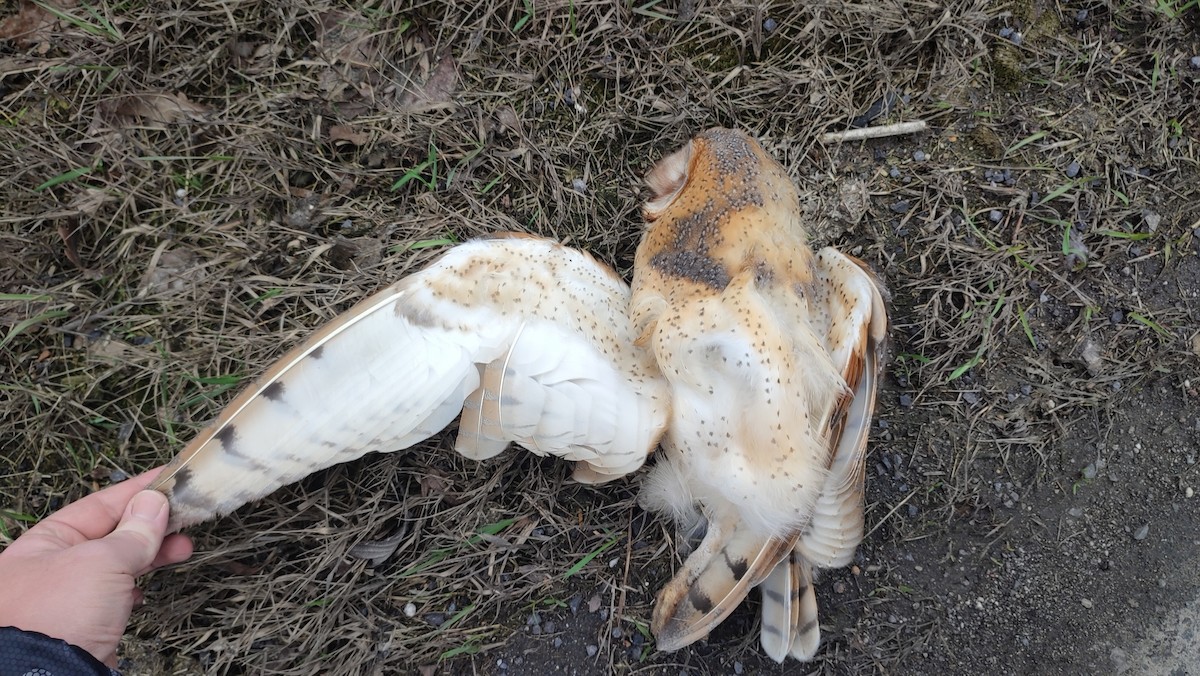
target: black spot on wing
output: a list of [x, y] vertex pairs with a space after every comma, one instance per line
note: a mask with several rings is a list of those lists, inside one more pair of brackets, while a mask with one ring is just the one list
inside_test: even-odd
[[234, 446], [237, 436], [235, 425], [230, 424], [222, 428], [214, 437], [221, 443], [224, 450], [235, 453]]
[[278, 402], [282, 399], [285, 387], [282, 381], [276, 380], [268, 385], [262, 392], [262, 396], [272, 401]]
[[817, 628], [818, 622], [815, 618], [800, 627], [797, 633], [799, 635], [803, 635], [808, 633], [812, 631]]
[[767, 589], [763, 588], [763, 596], [782, 606], [785, 600], [785, 599], [783, 594], [774, 589]]
[[709, 597], [699, 590], [697, 586], [693, 585], [689, 590], [688, 595], [688, 599], [692, 606], [698, 610], [701, 614], [706, 614], [712, 610], [714, 606], [713, 602]]
[[748, 561], [744, 558], [740, 558], [736, 560], [731, 559], [727, 551], [721, 550], [726, 563], [732, 572], [735, 580], [739, 581], [745, 576], [748, 571]]
[[191, 484], [192, 476], [190, 469], [186, 468], [177, 471], [172, 480], [173, 484], [170, 492], [169, 501], [173, 509], [185, 504], [194, 510], [212, 514], [216, 513], [218, 505], [212, 497], [198, 490]]

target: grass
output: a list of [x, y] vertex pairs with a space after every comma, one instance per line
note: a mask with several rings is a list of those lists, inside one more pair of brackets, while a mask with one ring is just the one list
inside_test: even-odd
[[[804, 221], [817, 245], [836, 244], [871, 264], [892, 292], [892, 352], [869, 464], [868, 538], [855, 572], [831, 571], [819, 581], [826, 649], [812, 668], [825, 673], [950, 673], [942, 646], [955, 641], [946, 611], [959, 591], [901, 577], [904, 556], [957, 557], [963, 533], [986, 536], [1015, 514], [989, 486], [1016, 481], [1028, 492], [1072, 489], [1071, 443], [1106, 438], [1124, 398], [1166, 368], [1200, 381], [1183, 328], [1197, 325], [1194, 227], [1200, 220], [1195, 71], [1195, 0], [1095, 8], [1087, 25], [1074, 26], [1078, 3], [1048, 9], [1019, 48], [997, 36], [1021, 11], [987, 2], [688, 3], [580, 1], [492, 3], [225, 3], [39, 4], [49, 27], [0, 41], [12, 66], [0, 84], [0, 155], [21, 159], [0, 177], [0, 478], [0, 539], [109, 480], [163, 463], [274, 357], [357, 300], [417, 269], [452, 244], [504, 229], [543, 235], [586, 249], [628, 278], [640, 230], [641, 179], [652, 163], [710, 125], [740, 126], [759, 137], [801, 187]], [[706, 643], [672, 655], [656, 652], [647, 634], [654, 594], [676, 564], [668, 525], [647, 519], [635, 502], [636, 478], [593, 489], [572, 484], [564, 465], [513, 452], [477, 465], [452, 454], [450, 432], [409, 451], [332, 468], [194, 532], [200, 554], [190, 563], [148, 578], [149, 607], [135, 616], [134, 637], [173, 662], [160, 670], [285, 674], [494, 670], [497, 658], [557, 656], [594, 673], [732, 673], [783, 673], [756, 652], [754, 606], [741, 610]], [[926, 119], [929, 133], [828, 148], [817, 143], [891, 93], [901, 102], [882, 122]], [[578, 624], [559, 654], [524, 632], [529, 607]], [[399, 531], [408, 528], [393, 557], [376, 568], [347, 555], [353, 545]], [[1085, 335], [1099, 346], [1105, 371], [1091, 376], [1071, 351]], [[190, 105], [185, 116], [147, 108], [148, 95]], [[995, 638], [971, 644], [971, 656], [1012, 653]], [[606, 612], [572, 611], [570, 599], [595, 595]], [[1012, 186], [985, 180], [985, 169], [1013, 174]], [[1072, 179], [1061, 170], [1074, 160], [1086, 169]], [[1121, 59], [1092, 58], [1116, 47]]]

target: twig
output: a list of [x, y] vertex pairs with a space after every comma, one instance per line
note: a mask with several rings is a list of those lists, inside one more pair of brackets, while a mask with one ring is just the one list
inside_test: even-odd
[[908, 122], [904, 122], [874, 127], [861, 128], [823, 134], [820, 138], [821, 142], [827, 144], [831, 143], [855, 141], [921, 132], [926, 129], [926, 123], [922, 120]]

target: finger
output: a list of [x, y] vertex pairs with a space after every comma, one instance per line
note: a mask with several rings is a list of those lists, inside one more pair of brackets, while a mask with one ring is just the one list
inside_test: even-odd
[[165, 539], [157, 555], [146, 572], [168, 565], [180, 563], [190, 558], [194, 551], [193, 543], [188, 536], [180, 534], [171, 534]]
[[95, 543], [107, 549], [108, 555], [116, 562], [117, 570], [134, 576], [149, 568], [157, 556], [166, 534], [168, 515], [167, 497], [156, 491], [145, 490], [134, 495], [115, 530]]
[[159, 467], [79, 499], [51, 515], [30, 530], [31, 534], [41, 529], [64, 541], [68, 546], [103, 537], [111, 532], [122, 517], [130, 500], [147, 486], [163, 468]]

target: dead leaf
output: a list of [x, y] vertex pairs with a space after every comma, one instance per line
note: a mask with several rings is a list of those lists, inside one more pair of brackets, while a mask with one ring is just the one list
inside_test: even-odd
[[349, 239], [339, 237], [328, 253], [331, 265], [340, 270], [362, 269], [372, 267], [381, 261], [383, 244], [380, 240], [369, 237], [361, 237]]
[[163, 125], [202, 120], [209, 111], [209, 107], [191, 101], [182, 93], [147, 93], [120, 98], [110, 110], [118, 116], [140, 119], [149, 123]]
[[457, 62], [447, 49], [440, 54], [433, 68], [425, 67], [426, 74], [418, 85], [418, 77], [412, 77], [399, 99], [400, 106], [409, 109], [421, 110], [439, 107], [452, 102], [453, 94], [457, 91], [459, 82], [459, 70]]
[[[28, 0], [23, 0], [16, 13], [4, 19], [0, 24], [0, 40], [11, 40], [17, 47], [26, 48], [38, 45], [49, 45], [54, 39], [53, 32], [57, 29], [59, 18], [43, 7]], [[60, 0], [45, 3], [57, 9], [69, 9], [78, 4], [73, 0]]]
[[334, 125], [329, 128], [328, 134], [329, 140], [333, 143], [340, 141], [345, 141], [357, 146], [365, 145], [369, 141], [370, 137], [366, 132], [357, 131], [355, 127], [348, 125]]
[[378, 59], [378, 48], [375, 38], [375, 33], [369, 20], [360, 14], [349, 11], [336, 10], [327, 12], [321, 15], [318, 30], [317, 42], [322, 53], [332, 62], [339, 62], [359, 66], [372, 66]]
[[145, 295], [175, 294], [190, 288], [195, 288], [208, 274], [197, 255], [187, 249], [173, 249], [164, 251], [151, 261], [151, 267], [146, 276], [143, 286]]
[[80, 215], [94, 216], [105, 203], [116, 200], [117, 199], [105, 191], [100, 189], [90, 187], [86, 187], [78, 194], [73, 198], [69, 205], [71, 209], [77, 211]]
[[65, 223], [60, 223], [57, 227], [57, 231], [64, 245], [65, 254], [71, 263], [81, 270], [86, 269], [79, 256], [77, 250], [77, 240], [78, 226]]

